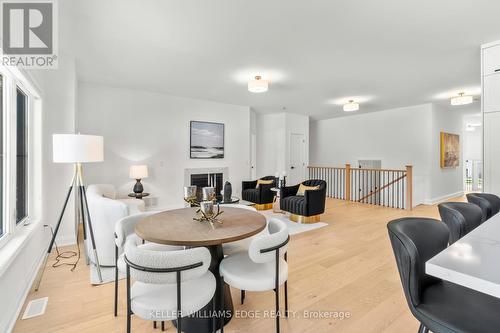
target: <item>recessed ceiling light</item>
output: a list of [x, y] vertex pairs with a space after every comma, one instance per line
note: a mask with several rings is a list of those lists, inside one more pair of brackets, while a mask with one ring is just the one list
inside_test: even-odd
[[349, 100], [349, 102], [348, 103], [343, 105], [343, 111], [348, 112], [358, 111], [359, 109], [359, 104], [354, 102], [354, 100]]
[[473, 96], [471, 95], [466, 95], [464, 94], [466, 93], [462, 92], [458, 94], [459, 96], [452, 97], [450, 101], [451, 103], [451, 105], [455, 106], [471, 104], [473, 101]]
[[266, 92], [268, 89], [268, 82], [264, 80], [262, 80], [261, 76], [255, 76], [255, 79], [248, 82], [248, 91], [252, 92], [253, 93], [259, 93]]

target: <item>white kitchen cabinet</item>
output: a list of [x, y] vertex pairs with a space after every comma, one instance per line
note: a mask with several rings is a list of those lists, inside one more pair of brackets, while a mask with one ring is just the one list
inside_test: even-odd
[[500, 112], [484, 113], [484, 192], [500, 195]]
[[483, 47], [482, 56], [482, 72], [483, 76], [485, 76], [496, 73], [500, 73], [500, 45], [490, 44], [492, 46]]
[[500, 112], [500, 73], [489, 75], [483, 77], [483, 110], [485, 113], [490, 112]]
[[484, 162], [484, 172], [483, 176], [484, 188], [484, 192], [500, 195], [500, 40], [489, 44], [482, 45], [481, 50], [482, 105], [483, 117], [483, 132], [484, 138], [483, 142], [484, 148], [483, 154]]

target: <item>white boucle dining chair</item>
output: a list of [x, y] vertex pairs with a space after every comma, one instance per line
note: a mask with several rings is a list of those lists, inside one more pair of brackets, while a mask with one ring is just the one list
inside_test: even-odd
[[[223, 244], [223, 251], [224, 255], [228, 255], [243, 251], [248, 251], [251, 241], [254, 237], [260, 234], [267, 234], [267, 228], [266, 228], [258, 234], [254, 236], [237, 241], [232, 242]], [[222, 211], [227, 207], [243, 209], [256, 212], [258, 211], [255, 208], [251, 206], [239, 204], [225, 204], [220, 206]]]
[[[247, 252], [249, 248], [251, 241], [257, 236], [263, 234], [268, 234], [267, 227], [256, 235], [241, 240], [223, 244], [223, 252], [225, 256], [228, 255], [234, 254], [238, 252]], [[238, 208], [258, 212], [253, 206], [246, 205], [240, 204], [226, 204], [222, 206], [222, 210], [226, 207]], [[241, 300], [241, 304], [243, 304], [245, 299], [245, 290], [241, 290], [241, 294], [240, 298]]]
[[[119, 272], [126, 273], [126, 264], [124, 258], [124, 245], [127, 240], [133, 240], [137, 244], [142, 243], [140, 239], [135, 233], [135, 227], [138, 222], [158, 212], [145, 212], [128, 216], [121, 219], [115, 224], [115, 279], [114, 292], [115, 296], [114, 303], [114, 316], [117, 317], [118, 307], [118, 288]], [[156, 251], [166, 251], [181, 250], [185, 248], [179, 246], [174, 246], [151, 243], [150, 242], [140, 245], [141, 248]], [[164, 323], [162, 323], [162, 328], [164, 327]], [[156, 321], [154, 325], [156, 328]]]
[[[145, 320], [158, 321], [177, 320], [177, 331], [182, 333], [182, 318], [193, 314], [204, 307], [213, 299], [212, 306], [213, 315], [215, 312], [215, 300], [216, 280], [213, 274], [208, 270], [211, 262], [211, 256], [208, 248], [200, 247], [177, 251], [152, 251], [137, 245], [136, 241], [128, 240], [125, 245], [125, 254], [124, 259], [126, 264], [127, 286], [127, 333], [131, 331], [131, 315], [133, 314]], [[212, 321], [212, 329], [215, 333], [215, 316]], [[131, 287], [130, 283], [132, 279], [136, 280]]]
[[[224, 258], [220, 264], [219, 271], [223, 281], [232, 287], [242, 290], [251, 291], [265, 291], [274, 290], [276, 299], [276, 332], [280, 331], [279, 312], [279, 287], [284, 284], [285, 290], [285, 316], [288, 317], [288, 298], [287, 291], [288, 265], [286, 259], [287, 244], [290, 239], [286, 223], [280, 220], [271, 218], [268, 223], [268, 234], [259, 235], [253, 238], [247, 252], [237, 252]], [[285, 255], [285, 259], [281, 258]]]

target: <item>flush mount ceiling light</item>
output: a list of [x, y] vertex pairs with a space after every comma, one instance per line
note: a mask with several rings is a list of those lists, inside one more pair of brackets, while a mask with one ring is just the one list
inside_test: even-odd
[[248, 82], [248, 91], [252, 92], [253, 93], [259, 93], [266, 92], [268, 89], [268, 82], [264, 80], [263, 81], [261, 76], [255, 76], [255, 79]]
[[349, 102], [348, 103], [343, 105], [343, 111], [348, 112], [358, 111], [359, 109], [359, 104], [354, 102], [354, 100], [349, 100]]
[[475, 127], [473, 125], [469, 124], [468, 124], [465, 129], [467, 131], [475, 131]]
[[459, 96], [452, 97], [450, 101], [453, 106], [465, 105], [473, 103], [473, 96], [471, 95], [466, 95], [464, 94], [466, 93], [462, 92], [457, 95]]

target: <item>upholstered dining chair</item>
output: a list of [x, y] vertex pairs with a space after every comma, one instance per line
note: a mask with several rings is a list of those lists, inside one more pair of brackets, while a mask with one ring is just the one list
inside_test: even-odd
[[[258, 234], [254, 236], [237, 241], [223, 244], [223, 251], [224, 255], [228, 255], [233, 254], [237, 252], [243, 251], [247, 252], [251, 242], [254, 237], [261, 234], [267, 234], [267, 228], [266, 228]], [[225, 204], [221, 206], [222, 210], [227, 207], [243, 209], [256, 212], [257, 211], [254, 207], [246, 205], [238, 204]]]
[[446, 202], [438, 205], [438, 209], [442, 220], [449, 228], [449, 244], [451, 245], [481, 224], [483, 220], [483, 211], [476, 204], [461, 202]]
[[475, 332], [490, 333], [498, 332], [500, 325], [500, 299], [430, 276], [425, 273], [425, 263], [448, 246], [449, 234], [448, 228], [442, 221], [426, 218], [411, 217], [390, 221], [387, 226], [389, 235], [407, 302], [411, 312], [420, 323], [419, 333], [426, 333], [430, 330], [435, 333], [471, 333]]
[[288, 296], [287, 291], [288, 265], [286, 260], [281, 257], [286, 254], [288, 242], [290, 238], [286, 224], [278, 219], [270, 219], [268, 223], [268, 235], [259, 235], [253, 239], [247, 252], [239, 252], [228, 256], [221, 261], [219, 268], [219, 272], [223, 281], [232, 287], [242, 290], [251, 291], [266, 291], [275, 290], [276, 312], [276, 332], [280, 332], [280, 303], [279, 298], [280, 286], [284, 284], [285, 294], [285, 316], [288, 317]]
[[[215, 300], [216, 280], [214, 275], [208, 270], [211, 262], [211, 256], [209, 250], [204, 247], [193, 248], [179, 251], [152, 251], [139, 246], [132, 240], [127, 240], [125, 247], [125, 256], [127, 283], [127, 333], [131, 332], [131, 315], [133, 314], [145, 320], [158, 321], [177, 320], [177, 332], [182, 333], [182, 318], [194, 314], [212, 301], [212, 312], [214, 316], [212, 322], [212, 331], [215, 333]], [[131, 279], [136, 280], [131, 287]]]
[[[254, 238], [260, 235], [264, 235], [268, 234], [267, 227], [259, 233], [253, 236], [237, 241], [223, 244], [223, 252], [225, 256], [228, 255], [234, 254], [238, 252], [248, 252], [251, 242]], [[258, 211], [254, 207], [246, 205], [238, 204], [226, 204], [222, 207], [230, 207], [244, 209], [252, 211]], [[241, 304], [245, 303], [244, 302], [245, 296], [245, 290], [241, 290], [241, 294], [240, 299], [241, 299]]]
[[[125, 217], [118, 221], [115, 226], [115, 279], [114, 292], [115, 296], [114, 303], [114, 316], [117, 317], [118, 307], [118, 284], [119, 272], [126, 273], [126, 264], [124, 258], [124, 247], [127, 240], [132, 240], [137, 244], [142, 243], [139, 237], [135, 234], [134, 230], [137, 223], [141, 220], [158, 212], [144, 212], [142, 213], [136, 214]], [[140, 248], [155, 251], [171, 251], [184, 249], [182, 246], [174, 246], [151, 243], [140, 244]]]
[[484, 193], [470, 193], [466, 195], [466, 196], [469, 203], [472, 203], [477, 205], [483, 210], [484, 220], [485, 221], [500, 212], [500, 198], [494, 194]]

